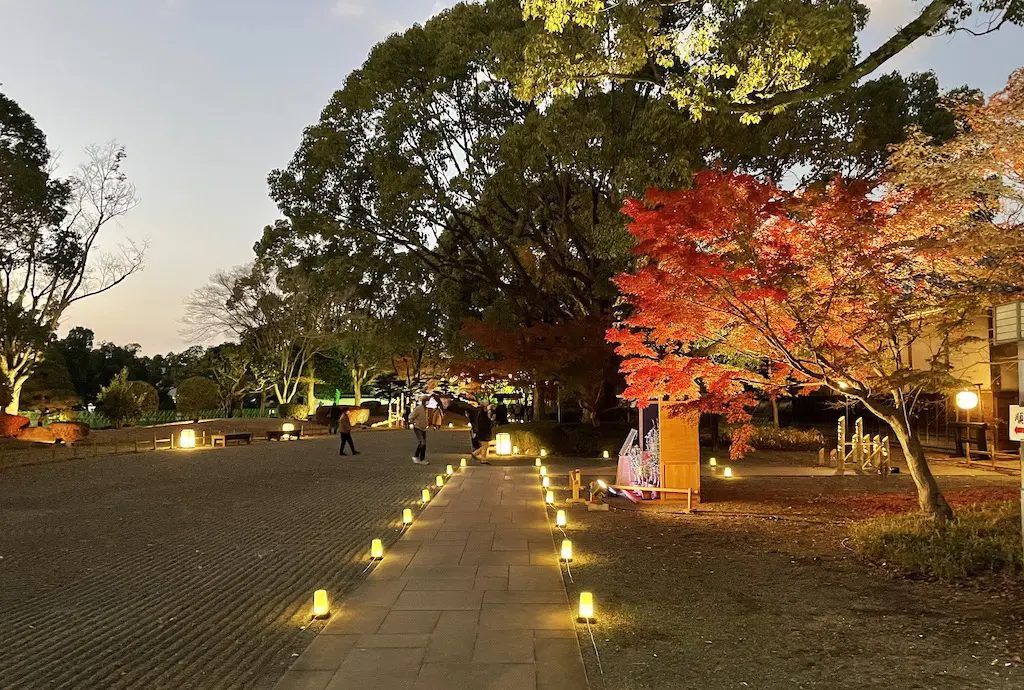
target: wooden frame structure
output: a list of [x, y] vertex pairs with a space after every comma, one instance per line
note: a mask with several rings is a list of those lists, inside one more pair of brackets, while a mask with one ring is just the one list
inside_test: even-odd
[[[700, 467], [699, 428], [700, 413], [678, 410], [679, 406], [669, 403], [651, 402], [657, 409], [659, 481], [659, 486], [641, 486], [634, 482], [628, 461], [625, 456], [621, 456], [615, 484], [610, 487], [628, 494], [637, 494], [640, 500], [675, 501], [686, 501], [688, 511], [700, 501]], [[645, 415], [641, 413], [639, 437], [643, 444]], [[648, 425], [655, 420], [647, 416]]]

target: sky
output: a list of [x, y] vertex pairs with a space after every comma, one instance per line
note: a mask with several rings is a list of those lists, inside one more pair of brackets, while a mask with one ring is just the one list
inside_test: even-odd
[[[128, 149], [124, 170], [136, 187], [141, 202], [105, 239], [108, 250], [124, 237], [150, 243], [145, 271], [112, 291], [76, 304], [65, 316], [62, 332], [78, 324], [94, 330], [97, 341], [140, 344], [145, 355], [178, 351], [190, 345], [180, 335], [184, 299], [215, 271], [248, 262], [263, 228], [279, 216], [267, 192], [266, 174], [288, 163], [305, 127], [313, 123], [348, 73], [360, 66], [372, 46], [390, 34], [423, 21], [453, 2], [433, 0], [0, 0], [0, 89], [33, 116], [59, 154], [63, 173], [80, 163], [85, 146], [115, 139]], [[920, 41], [885, 65], [882, 72], [935, 70], [944, 89], [966, 84], [991, 93], [1002, 87], [1011, 71], [1024, 65], [1024, 30], [1014, 27], [984, 38], [941, 36]], [[913, 18], [922, 4], [915, 0], [866, 0], [874, 11], [861, 48], [872, 50], [898, 26]]]

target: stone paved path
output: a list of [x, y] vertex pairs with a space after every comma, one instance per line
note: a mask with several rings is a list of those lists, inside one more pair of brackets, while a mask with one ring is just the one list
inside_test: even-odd
[[588, 684], [537, 476], [531, 468], [489, 467], [456, 468], [456, 474], [419, 515], [401, 540], [394, 544], [363, 585], [332, 605], [332, 619], [277, 685], [278, 690], [340, 690], [344, 688], [442, 689], [586, 690]]

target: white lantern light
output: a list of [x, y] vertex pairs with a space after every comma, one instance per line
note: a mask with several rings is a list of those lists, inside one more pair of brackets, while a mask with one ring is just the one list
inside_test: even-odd
[[407, 526], [412, 524], [413, 520], [413, 514], [411, 509], [407, 508], [403, 510], [403, 514], [402, 519], [403, 525]]
[[324, 618], [328, 616], [330, 612], [329, 601], [326, 590], [321, 589], [314, 592], [313, 607], [312, 614], [314, 618]]
[[733, 473], [731, 467], [725, 467], [723, 471], [723, 474], [725, 478], [731, 478], [733, 477]]
[[553, 491], [549, 490], [546, 493], [545, 501], [546, 500], [547, 505], [552, 505], [554, 502], [554, 495]]
[[519, 447], [517, 446], [513, 446], [512, 450], [512, 454], [515, 455], [519, 455]]
[[540, 467], [542, 464], [541, 457], [540, 459], [539, 457], [535, 459], [535, 465], [536, 467]]
[[460, 467], [464, 468], [467, 467], [467, 459], [465, 458], [461, 458], [460, 461]]
[[979, 395], [974, 391], [966, 390], [957, 393], [955, 399], [957, 407], [963, 410], [973, 410], [979, 405]]
[[371, 541], [371, 558], [374, 560], [379, 560], [383, 558], [384, 552], [382, 543], [382, 539], [376, 538]]
[[542, 458], [547, 456], [547, 451], [545, 448], [541, 448], [540, 453], [540, 455]]
[[556, 517], [556, 526], [563, 528], [567, 526], [567, 518], [565, 510], [558, 510]]
[[181, 431], [179, 439], [179, 447], [183, 449], [192, 449], [196, 448], [196, 432], [192, 429], [186, 429]]
[[579, 609], [579, 618], [585, 620], [589, 620], [594, 618], [594, 603], [592, 593], [588, 592], [580, 592]]
[[542, 479], [542, 488], [546, 489], [549, 488], [550, 484], [550, 478], [546, 476], [545, 475]]
[[446, 466], [446, 474], [450, 476], [454, 474], [454, 470], [453, 466], [449, 464], [449, 465]]
[[717, 467], [717, 462], [716, 458], [712, 457], [709, 461], [709, 466], [712, 467]]
[[603, 450], [603, 458], [605, 459], [609, 459], [610, 455], [609, 456], [609, 451], [605, 450], [604, 452]]
[[495, 435], [496, 447], [496, 453], [500, 456], [508, 456], [512, 454], [512, 448], [511, 435], [508, 433], [499, 433]]
[[444, 485], [444, 479], [442, 475], [437, 475], [435, 479], [435, 483], [437, 487], [443, 487]]
[[429, 503], [431, 496], [430, 491], [427, 487], [422, 490], [422, 501], [424, 504]]
[[567, 563], [573, 561], [572, 552], [572, 545], [571, 541], [566, 539], [562, 541], [561, 550], [561, 560]]

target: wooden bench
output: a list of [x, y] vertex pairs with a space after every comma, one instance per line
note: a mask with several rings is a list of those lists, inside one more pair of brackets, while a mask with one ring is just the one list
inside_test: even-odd
[[252, 434], [247, 432], [241, 432], [235, 433], [220, 434], [216, 433], [211, 435], [211, 446], [216, 447], [219, 445], [226, 447], [228, 443], [233, 441], [239, 443], [244, 442], [247, 444], [251, 444], [252, 440]]
[[276, 430], [268, 430], [266, 433], [266, 441], [282, 441], [287, 439], [290, 440], [298, 440], [302, 438], [302, 428], [290, 431]]

